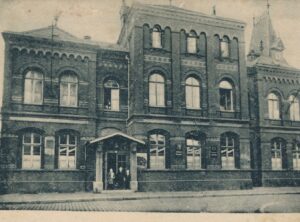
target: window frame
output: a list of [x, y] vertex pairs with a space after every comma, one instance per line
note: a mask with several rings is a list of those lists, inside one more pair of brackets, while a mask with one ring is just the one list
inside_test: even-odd
[[[43, 105], [44, 98], [44, 74], [41, 72], [34, 70], [28, 70], [24, 76], [24, 87], [23, 98], [24, 104], [37, 105]], [[36, 86], [38, 82], [41, 82], [40, 90], [41, 95], [40, 96], [41, 100], [36, 102], [34, 101], [37, 93], [35, 92], [37, 87]], [[27, 98], [27, 88], [26, 83], [29, 82], [30, 80], [30, 91], [29, 95], [30, 99]], [[28, 75], [33, 75], [35, 76], [31, 77], [28, 77]], [[36, 76], [35, 75], [37, 75], [41, 77], [39, 78]]]
[[293, 166], [293, 170], [300, 170], [300, 142], [298, 142], [296, 141], [293, 146], [292, 151], [292, 156]]
[[[270, 92], [267, 97], [268, 114], [268, 118], [272, 120], [280, 120], [281, 118], [281, 106], [280, 108], [281, 102], [280, 97], [275, 93], [274, 92]], [[277, 112], [276, 114], [274, 107], [278, 107]], [[272, 110], [271, 108], [272, 106]]]
[[[230, 58], [230, 41], [228, 37], [222, 37], [224, 38], [220, 40], [220, 56], [222, 59], [226, 59]], [[223, 48], [225, 47], [227, 53], [224, 57], [224, 53]]]
[[[192, 136], [188, 136], [185, 138], [186, 148], [186, 169], [191, 170], [198, 170], [203, 169], [202, 156], [203, 148], [203, 141], [199, 138], [197, 138]], [[191, 148], [193, 149], [192, 154], [192, 166], [189, 165], [188, 156], [188, 149]], [[194, 143], [198, 142], [197, 143], [199, 144], [193, 144], [189, 145], [188, 142], [188, 140], [190, 140]], [[195, 158], [196, 154], [196, 150], [198, 150], [199, 155], [197, 155], [198, 157], [196, 160]], [[198, 163], [196, 163], [197, 159], [198, 159]]]
[[[166, 106], [166, 91], [165, 80], [164, 76], [159, 73], [152, 73], [151, 75], [150, 73], [148, 86], [149, 88], [148, 92], [149, 100], [149, 107], [156, 107], [165, 108]], [[160, 76], [158, 77], [162, 79], [160, 80], [151, 80], [152, 77], [155, 78], [154, 76]], [[159, 95], [159, 90], [162, 90], [162, 94], [164, 95]], [[152, 93], [152, 89], [154, 88], [154, 93]], [[161, 98], [161, 100], [157, 99], [160, 98]], [[160, 101], [162, 102], [157, 102]]]
[[[226, 133], [221, 135], [220, 143], [221, 161], [221, 168], [225, 170], [232, 170], [237, 169], [236, 162], [236, 158], [235, 154], [237, 151], [237, 144], [238, 142], [236, 136]], [[222, 153], [225, 153], [225, 157], [226, 161], [224, 163]], [[229, 139], [232, 140], [232, 145], [229, 145]], [[232, 149], [232, 158], [228, 158], [231, 157], [229, 154]], [[222, 143], [224, 137], [225, 139], [225, 145], [223, 144]]]
[[300, 112], [299, 99], [294, 95], [290, 95], [288, 100], [289, 102], [289, 106], [290, 104], [289, 108], [290, 120], [293, 121], [300, 121]]
[[[42, 150], [43, 143], [43, 139], [42, 135], [36, 132], [26, 132], [22, 134], [22, 169], [28, 170], [35, 169], [41, 169], [42, 167], [42, 154], [43, 148]], [[25, 146], [30, 146], [30, 153], [31, 154], [27, 155], [24, 154], [25, 150]], [[25, 142], [25, 136], [26, 134], [30, 134], [30, 141], [29, 143]], [[34, 150], [38, 145], [39, 147], [39, 155], [34, 155], [35, 150]], [[39, 143], [35, 143], [35, 136], [39, 136], [40, 140], [40, 142]], [[24, 165], [25, 161], [31, 162], [30, 163], [31, 167], [28, 167]], [[39, 162], [39, 166], [38, 167], [34, 166], [34, 162]], [[25, 156], [29, 156], [31, 161], [25, 160]], [[34, 156], [38, 156], [38, 159], [40, 160], [36, 161], [34, 160]]]
[[[148, 167], [149, 165], [149, 169], [158, 170], [166, 169], [166, 165], [167, 159], [166, 160], [167, 146], [167, 139], [166, 135], [163, 134], [158, 132], [154, 132], [150, 134], [149, 134], [148, 138], [149, 142], [149, 147], [148, 152], [149, 158], [148, 163], [149, 161]], [[160, 156], [159, 153], [161, 151], [159, 148], [163, 149], [163, 154], [164, 152], [163, 159], [163, 163], [158, 162], [160, 161], [158, 157]], [[163, 137], [164, 141], [163, 140], [163, 144], [159, 144], [159, 136]], [[155, 144], [151, 144], [151, 136], [154, 136], [155, 140], [154, 139]], [[155, 156], [151, 155], [151, 154], [153, 150], [154, 149], [156, 155]], [[155, 164], [153, 164], [153, 156], [155, 160], [154, 159]]]
[[[120, 111], [120, 86], [117, 80], [112, 79], [108, 79], [105, 81], [104, 82], [103, 86], [104, 90], [104, 94], [103, 92], [104, 98], [103, 105], [105, 110], [108, 111], [113, 111], [117, 112]], [[109, 99], [110, 103], [110, 107], [107, 107], [106, 102], [107, 99]], [[113, 93], [111, 92], [116, 92], [116, 94], [114, 94], [117, 95], [113, 100]], [[113, 109], [113, 104], [117, 104], [118, 105], [114, 108]], [[114, 82], [110, 85], [107, 85], [108, 82]], [[118, 101], [115, 103], [113, 103], [113, 101]], [[115, 84], [118, 86], [113, 86]], [[109, 95], [106, 94], [110, 93], [109, 94]]]
[[[283, 141], [280, 139], [276, 138], [271, 141], [271, 169], [274, 170], [282, 170], [283, 168], [283, 151], [284, 141]], [[279, 147], [278, 149], [277, 143], [279, 143]], [[273, 158], [273, 154], [274, 152], [274, 156]], [[279, 156], [279, 158], [277, 157]], [[279, 152], [279, 155], [278, 154]]]
[[[79, 140], [78, 136], [76, 134], [69, 132], [58, 133], [58, 144], [57, 163], [57, 168], [60, 170], [76, 170], [77, 168], [77, 155]], [[67, 148], [66, 149], [66, 161], [68, 166], [66, 167], [61, 167], [61, 156], [64, 156], [62, 155], [61, 154], [61, 147]], [[69, 159], [69, 153], [73, 151], [71, 150], [70, 152], [70, 148], [74, 148], [74, 163], [73, 167], [69, 165], [70, 160]], [[62, 144], [61, 142], [61, 138], [62, 136], [66, 136], [66, 144]], [[74, 138], [75, 144], [70, 144], [70, 136], [73, 136]]]
[[187, 47], [187, 53], [192, 54], [197, 54], [198, 52], [198, 45], [197, 43], [198, 37], [195, 31], [191, 31], [187, 36], [187, 43], [186, 41]]
[[[189, 77], [185, 79], [185, 97], [186, 109], [191, 109], [200, 110], [201, 108], [201, 82], [196, 78], [192, 76]], [[188, 104], [188, 100], [189, 102], [191, 99], [192, 105]], [[188, 83], [188, 80], [191, 80], [191, 83]], [[196, 90], [196, 95], [194, 95], [195, 91], [193, 90]]]
[[154, 26], [151, 33], [151, 47], [157, 49], [161, 49], [162, 47], [162, 31], [160, 27], [158, 26]]
[[[234, 87], [232, 83], [227, 80], [221, 80], [219, 84], [219, 99], [220, 111], [225, 112], [233, 112], [235, 111], [234, 106], [234, 97], [233, 93]], [[224, 106], [222, 106], [222, 101], [223, 97], [225, 99], [224, 104]], [[223, 82], [224, 85], [225, 83], [229, 85], [226, 86], [221, 86]], [[230, 106], [228, 110], [228, 107], [228, 101], [230, 101]], [[228, 93], [229, 95], [230, 98], [228, 98]], [[223, 107], [225, 108], [222, 108]]]
[[[79, 99], [78, 97], [79, 93], [79, 80], [77, 75], [71, 72], [66, 72], [60, 76], [60, 107], [74, 107], [72, 108], [78, 107], [78, 103]], [[74, 95], [72, 96], [76, 96], [75, 99], [74, 105], [71, 104], [71, 97], [72, 97], [71, 93], [71, 89], [74, 85], [76, 86]], [[63, 96], [64, 98], [63, 91], [66, 91], [62, 88], [66, 86], [67, 86], [67, 103], [63, 103], [64, 101]], [[64, 81], [63, 78], [70, 78], [71, 76], [75, 77], [74, 80], [76, 77], [76, 81], [73, 82], [69, 81]]]

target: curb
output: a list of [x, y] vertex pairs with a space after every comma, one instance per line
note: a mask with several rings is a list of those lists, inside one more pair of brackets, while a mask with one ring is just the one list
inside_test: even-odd
[[0, 202], [0, 205], [17, 204], [37, 204], [58, 203], [63, 203], [82, 202], [103, 201], [116, 201], [133, 200], [154, 199], [162, 199], [169, 198], [167, 199], [176, 198], [186, 198], [213, 197], [217, 197], [238, 196], [250, 196], [277, 195], [298, 194], [300, 194], [300, 192], [285, 192], [279, 193], [274, 192], [272, 193], [249, 193], [241, 194], [243, 193], [237, 194], [200, 194], [180, 195], [160, 196], [143, 196], [113, 197], [104, 197], [88, 198], [86, 199], [82, 198], [77, 199], [55, 200], [49, 200], [43, 201], [39, 200], [35, 201], [6, 201]]

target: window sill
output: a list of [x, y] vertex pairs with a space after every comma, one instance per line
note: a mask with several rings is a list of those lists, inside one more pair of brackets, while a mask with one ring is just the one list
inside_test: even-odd
[[197, 111], [201, 111], [203, 109], [199, 108], [187, 107], [184, 109], [188, 110]]
[[36, 106], [42, 106], [45, 104], [41, 103], [24, 103], [26, 102], [22, 103], [25, 105]]
[[107, 112], [120, 112], [120, 110], [115, 110], [105, 109], [102, 111]]
[[63, 108], [80, 108], [77, 106], [65, 106], [61, 105], [58, 107]]
[[149, 108], [166, 108], [166, 106], [157, 106], [149, 105]]

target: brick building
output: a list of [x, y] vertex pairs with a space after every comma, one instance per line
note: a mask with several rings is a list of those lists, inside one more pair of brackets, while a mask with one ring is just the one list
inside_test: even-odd
[[[94, 42], [88, 36], [81, 40], [55, 26], [20, 33], [8, 32], [3, 33], [5, 44], [4, 90], [2, 112], [1, 174], [4, 192], [68, 192], [84, 190], [99, 192], [108, 189], [108, 173], [111, 168], [116, 174], [120, 166], [130, 171], [130, 189], [141, 191], [221, 189], [250, 188], [254, 185], [278, 185], [276, 178], [283, 184], [296, 185], [299, 177], [293, 163], [291, 132], [294, 136], [292, 141], [297, 140], [297, 121], [284, 120], [280, 114], [281, 121], [262, 117], [267, 104], [264, 83], [277, 89], [281, 87], [286, 91], [289, 86], [297, 91], [298, 71], [289, 67], [281, 56], [281, 64], [265, 63], [263, 59], [273, 61], [273, 51], [280, 55], [283, 45], [280, 39], [271, 37], [273, 29], [260, 40], [265, 21], [258, 22], [254, 28], [248, 69], [246, 64], [244, 35], [245, 23], [236, 20], [203, 14], [171, 6], [135, 4], [130, 7], [123, 5], [120, 11], [122, 27], [117, 44]], [[281, 159], [283, 171], [271, 168], [271, 160], [278, 168]], [[279, 143], [271, 146], [275, 130]], [[292, 110], [300, 112], [296, 100], [292, 100], [294, 105]], [[273, 161], [272, 154], [278, 159]], [[283, 155], [283, 149], [288, 155]]]

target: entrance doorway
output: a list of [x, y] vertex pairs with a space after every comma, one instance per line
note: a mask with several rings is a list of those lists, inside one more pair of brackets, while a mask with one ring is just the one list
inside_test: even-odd
[[[129, 153], [125, 151], [109, 151], [104, 154], [103, 173], [105, 189], [106, 190], [111, 189], [109, 190], [116, 189], [124, 189], [128, 188], [125, 183], [127, 182], [122, 179], [126, 176], [126, 170], [130, 170]], [[114, 174], [114, 179], [109, 178], [110, 173], [109, 173], [111, 170]], [[121, 166], [123, 170], [121, 174], [118, 170]], [[131, 178], [126, 178], [129, 179]]]

